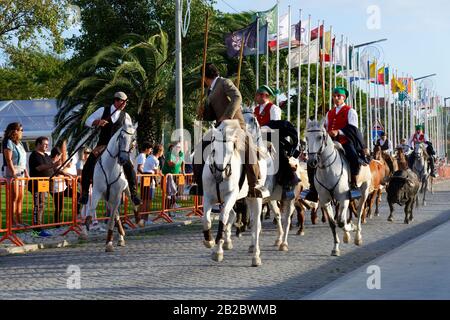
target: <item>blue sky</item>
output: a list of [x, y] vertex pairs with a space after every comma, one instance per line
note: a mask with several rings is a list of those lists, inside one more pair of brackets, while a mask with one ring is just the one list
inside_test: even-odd
[[[304, 0], [298, 1], [280, 0], [280, 14], [287, 13], [289, 4], [291, 8], [293, 21], [298, 20], [299, 16], [299, 10], [302, 9], [304, 18], [311, 14], [313, 25], [317, 25], [318, 20], [325, 20], [327, 30], [331, 24], [334, 32], [340, 40], [341, 34], [349, 38], [350, 43], [357, 44], [385, 38], [389, 40], [378, 45], [382, 48], [383, 61], [399, 71], [399, 77], [402, 72], [418, 77], [437, 72], [437, 76], [433, 78], [434, 87], [438, 94], [445, 97], [450, 97], [450, 1], [436, 0], [421, 1], [415, 0], [387, 0], [383, 1], [351, 0]], [[245, 1], [241, 0], [217, 0], [216, 8], [226, 12], [247, 11], [263, 11], [273, 7], [276, 1], [272, 0]], [[369, 28], [367, 23], [377, 17], [373, 8], [379, 12], [379, 28]]]

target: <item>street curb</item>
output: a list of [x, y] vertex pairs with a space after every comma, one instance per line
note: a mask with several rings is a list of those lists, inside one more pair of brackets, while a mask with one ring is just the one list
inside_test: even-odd
[[[89, 236], [87, 240], [65, 240], [46, 243], [32, 244], [27, 244], [23, 246], [19, 247], [16, 246], [8, 248], [0, 248], [0, 256], [7, 256], [11, 255], [24, 254], [34, 252], [45, 249], [54, 249], [58, 248], [71, 247], [82, 243], [99, 241], [105, 239], [105, 234], [97, 235]], [[151, 231], [172, 229], [185, 226], [193, 224], [191, 220], [184, 221], [168, 224], [156, 225], [152, 225], [141, 228], [126, 230], [126, 235], [132, 235], [145, 233]]]

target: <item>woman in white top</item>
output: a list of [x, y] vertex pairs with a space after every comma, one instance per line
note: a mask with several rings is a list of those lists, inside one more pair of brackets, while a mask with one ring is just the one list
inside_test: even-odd
[[[21, 124], [17, 122], [8, 124], [4, 134], [4, 138], [2, 142], [3, 160], [3, 171], [4, 177], [11, 180], [17, 178], [29, 178], [26, 162], [26, 152], [21, 142], [23, 132], [23, 128]], [[12, 206], [13, 218], [12, 216], [13, 226], [19, 227], [24, 226], [22, 218], [23, 198], [24, 187], [25, 185], [24, 181], [20, 181], [12, 184]]]
[[151, 144], [147, 142], [146, 142], [142, 144], [141, 152], [136, 159], [136, 162], [137, 174], [143, 174], [144, 172], [144, 165], [147, 158], [152, 152], [153, 151], [152, 148]]

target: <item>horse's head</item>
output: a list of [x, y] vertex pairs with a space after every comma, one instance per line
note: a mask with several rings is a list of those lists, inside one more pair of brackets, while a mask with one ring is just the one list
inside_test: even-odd
[[224, 120], [217, 129], [213, 128], [212, 133], [213, 137], [211, 143], [210, 166], [211, 170], [216, 177], [217, 178], [231, 175], [231, 160], [236, 151], [240, 151], [243, 150], [245, 141], [245, 133], [241, 128], [237, 120]]
[[321, 122], [315, 121], [308, 121], [307, 126], [307, 130], [306, 139], [308, 147], [308, 165], [314, 168], [318, 166], [321, 154], [325, 149], [328, 145], [328, 140], [329, 138], [324, 126], [324, 118]]
[[253, 139], [254, 143], [258, 145], [259, 147], [259, 142], [261, 142], [262, 136], [261, 129], [258, 122], [251, 109], [247, 108], [243, 110], [244, 123], [245, 122], [247, 132], [250, 134]]
[[373, 152], [373, 157], [375, 160], [379, 160], [380, 162], [382, 159], [382, 152], [381, 147], [377, 145], [377, 146], [374, 147]]
[[119, 150], [118, 155], [118, 163], [123, 166], [126, 162], [130, 161], [130, 155], [133, 150], [135, 146], [136, 141], [135, 136], [137, 126], [131, 125], [124, 125], [119, 131], [117, 138], [117, 142]]
[[424, 153], [425, 147], [423, 143], [416, 143], [414, 147], [414, 152], [417, 159], [421, 159], [424, 155]]

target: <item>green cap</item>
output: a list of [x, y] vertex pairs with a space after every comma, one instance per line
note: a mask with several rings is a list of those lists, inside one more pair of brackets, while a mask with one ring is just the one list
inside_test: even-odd
[[344, 95], [347, 97], [349, 97], [349, 92], [346, 88], [342, 87], [337, 87], [333, 89], [333, 94], [337, 94]]
[[270, 95], [270, 96], [274, 96], [278, 94], [279, 93], [278, 90], [275, 90], [266, 85], [262, 85], [257, 89], [257, 93], [266, 93]]
[[421, 124], [415, 126], [416, 131], [417, 130], [424, 130], [424, 129], [423, 125], [419, 125]]

